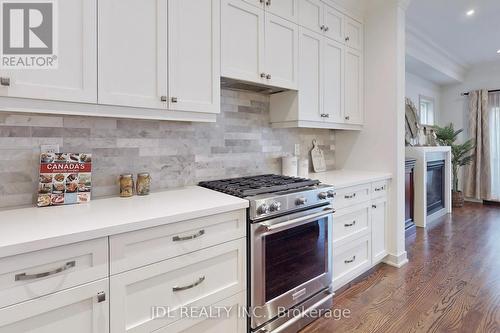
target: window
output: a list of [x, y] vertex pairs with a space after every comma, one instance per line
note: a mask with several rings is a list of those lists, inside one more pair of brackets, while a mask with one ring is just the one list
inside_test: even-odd
[[489, 98], [490, 111], [489, 115], [490, 137], [490, 151], [491, 178], [491, 192], [492, 200], [500, 201], [500, 93], [490, 93]]
[[435, 121], [434, 112], [434, 99], [429, 97], [421, 96], [419, 98], [419, 107], [420, 119], [420, 123], [424, 125], [434, 125]]

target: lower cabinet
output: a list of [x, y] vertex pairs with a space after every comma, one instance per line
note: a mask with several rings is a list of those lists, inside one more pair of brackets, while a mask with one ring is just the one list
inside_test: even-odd
[[246, 306], [246, 293], [243, 292], [213, 305], [209, 308], [209, 315], [203, 315], [196, 318], [187, 318], [174, 323], [158, 330], [154, 333], [222, 333], [228, 332], [235, 333], [246, 333], [247, 321], [243, 311]]
[[372, 258], [373, 264], [375, 264], [382, 260], [387, 254], [386, 241], [387, 237], [386, 236], [387, 228], [386, 224], [387, 216], [387, 202], [385, 198], [381, 198], [383, 199], [376, 200], [372, 202], [371, 213], [372, 235]]
[[[183, 318], [183, 307], [206, 307], [246, 290], [246, 238], [242, 238], [225, 243], [120, 274], [111, 277], [111, 332], [149, 332], [163, 328]], [[157, 305], [164, 315], [152, 317], [152, 312]], [[204, 332], [199, 330], [188, 330], [188, 332]], [[210, 327], [210, 323], [204, 324]]]
[[109, 308], [108, 293], [109, 279], [105, 279], [73, 288], [0, 309], [0, 333], [19, 333], [23, 332], [38, 333], [56, 333], [60, 332], [83, 333], [109, 333]]

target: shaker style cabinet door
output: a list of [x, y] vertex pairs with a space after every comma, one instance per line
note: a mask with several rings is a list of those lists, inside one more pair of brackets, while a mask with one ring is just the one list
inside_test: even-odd
[[298, 24], [299, 19], [298, 10], [299, 2], [304, 0], [268, 0], [265, 2], [266, 6], [266, 11], [270, 12], [285, 19]]
[[323, 103], [324, 108], [323, 113], [329, 116], [324, 118], [328, 122], [342, 123], [344, 120], [344, 99], [343, 95], [344, 87], [344, 46], [339, 43], [325, 37], [324, 41], [323, 62], [324, 87], [323, 90], [324, 94]]
[[58, 36], [57, 41], [56, 54], [58, 61], [57, 69], [18, 69], [8, 70], [0, 69], [0, 77], [2, 81], [0, 88], [0, 96], [76, 102], [89, 103], [96, 103], [97, 99], [97, 35], [96, 0], [66, 0], [58, 1], [54, 12], [58, 23], [55, 27]]
[[169, 110], [215, 113], [220, 113], [220, 0], [168, 0], [168, 54], [169, 64], [168, 69]]
[[344, 15], [333, 8], [325, 4], [324, 7], [324, 15], [325, 35], [330, 38], [342, 43], [344, 43]]
[[11, 333], [17, 332], [44, 333], [66, 332], [77, 333], [109, 333], [109, 305], [108, 280], [105, 279], [70, 289], [22, 303], [0, 309], [0, 332]]
[[265, 61], [266, 83], [273, 86], [277, 86], [289, 89], [297, 89], [298, 85], [298, 25], [270, 13], [266, 13], [265, 30]]
[[261, 77], [264, 69], [264, 9], [250, 5], [242, 0], [222, 0], [221, 37], [222, 35], [221, 46], [222, 52], [221, 56], [222, 70], [222, 76], [230, 78], [259, 83], [265, 83], [267, 79]]
[[384, 200], [378, 200], [373, 203], [371, 210], [372, 236], [372, 248], [373, 264], [385, 257], [387, 253], [386, 248], [386, 226], [387, 202]]
[[310, 29], [315, 32], [322, 33], [323, 31], [322, 27], [324, 18], [324, 4], [319, 0], [299, 0], [299, 24], [304, 27]]
[[355, 20], [345, 17], [345, 40], [347, 45], [352, 48], [358, 50], [363, 50], [363, 25]]
[[362, 54], [357, 51], [347, 48], [345, 55], [345, 118], [346, 123], [351, 124], [363, 124], [364, 118], [363, 103], [363, 59]]
[[299, 65], [299, 101], [300, 119], [311, 121], [321, 121], [322, 105], [322, 70], [321, 66], [322, 50], [322, 43], [323, 37], [319, 34], [309, 31], [308, 29], [300, 28], [299, 53], [300, 64]]
[[99, 19], [99, 104], [117, 105], [160, 109], [167, 107], [167, 11], [167, 0], [99, 0], [99, 7], [98, 11]]

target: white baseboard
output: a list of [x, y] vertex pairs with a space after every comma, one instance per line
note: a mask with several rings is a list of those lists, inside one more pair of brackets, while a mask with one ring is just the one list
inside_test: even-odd
[[397, 268], [400, 268], [408, 263], [407, 253], [405, 250], [404, 252], [398, 255], [388, 254], [384, 260], [382, 261], [386, 264]]

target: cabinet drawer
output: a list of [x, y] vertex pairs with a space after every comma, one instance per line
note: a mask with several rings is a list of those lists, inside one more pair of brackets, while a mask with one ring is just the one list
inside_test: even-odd
[[336, 195], [333, 201], [333, 205], [335, 209], [339, 209], [357, 204], [366, 201], [370, 199], [371, 188], [371, 184], [365, 184], [363, 185], [343, 188], [336, 191]]
[[7, 257], [0, 259], [0, 308], [42, 296], [82, 284], [108, 277], [108, 246], [107, 237], [94, 240], [63, 246]]
[[370, 207], [370, 202], [366, 202], [364, 203], [343, 209], [334, 213], [333, 224], [333, 242], [334, 246], [338, 246], [364, 235], [370, 233], [370, 221], [369, 217]]
[[50, 332], [57, 333], [61, 332], [82, 333], [105, 333], [109, 332], [109, 320], [108, 279], [101, 280], [32, 300], [4, 308], [0, 310], [0, 332], [5, 333], [23, 332], [38, 333], [45, 333]]
[[[111, 332], [149, 332], [163, 327], [181, 319], [180, 306], [198, 307], [208, 306], [245, 290], [246, 284], [246, 276], [245, 272], [246, 262], [246, 240], [243, 238], [206, 249], [113, 276], [111, 280]], [[153, 306], [160, 306], [171, 310], [166, 317], [152, 319], [151, 312]]]
[[163, 226], [122, 234], [110, 237], [111, 274], [115, 274], [195, 251], [246, 236], [246, 210], [239, 210], [231, 212], [191, 220]]
[[382, 181], [378, 182], [372, 183], [371, 194], [372, 198], [378, 198], [383, 197], [387, 195], [387, 191], [388, 183], [387, 181]]
[[371, 244], [370, 235], [366, 235], [344, 246], [334, 249], [333, 262], [334, 289], [337, 289], [353, 279], [360, 274], [369, 268], [371, 264]]
[[[243, 292], [217, 303], [209, 308], [213, 310], [212, 315], [216, 315], [218, 318], [188, 318], [179, 321], [153, 332], [156, 333], [211, 333], [220, 333], [224, 332], [239, 333], [246, 333], [246, 317], [238, 314], [238, 309], [243, 309], [246, 305], [246, 294]], [[225, 309], [231, 309], [228, 315], [225, 311]]]

